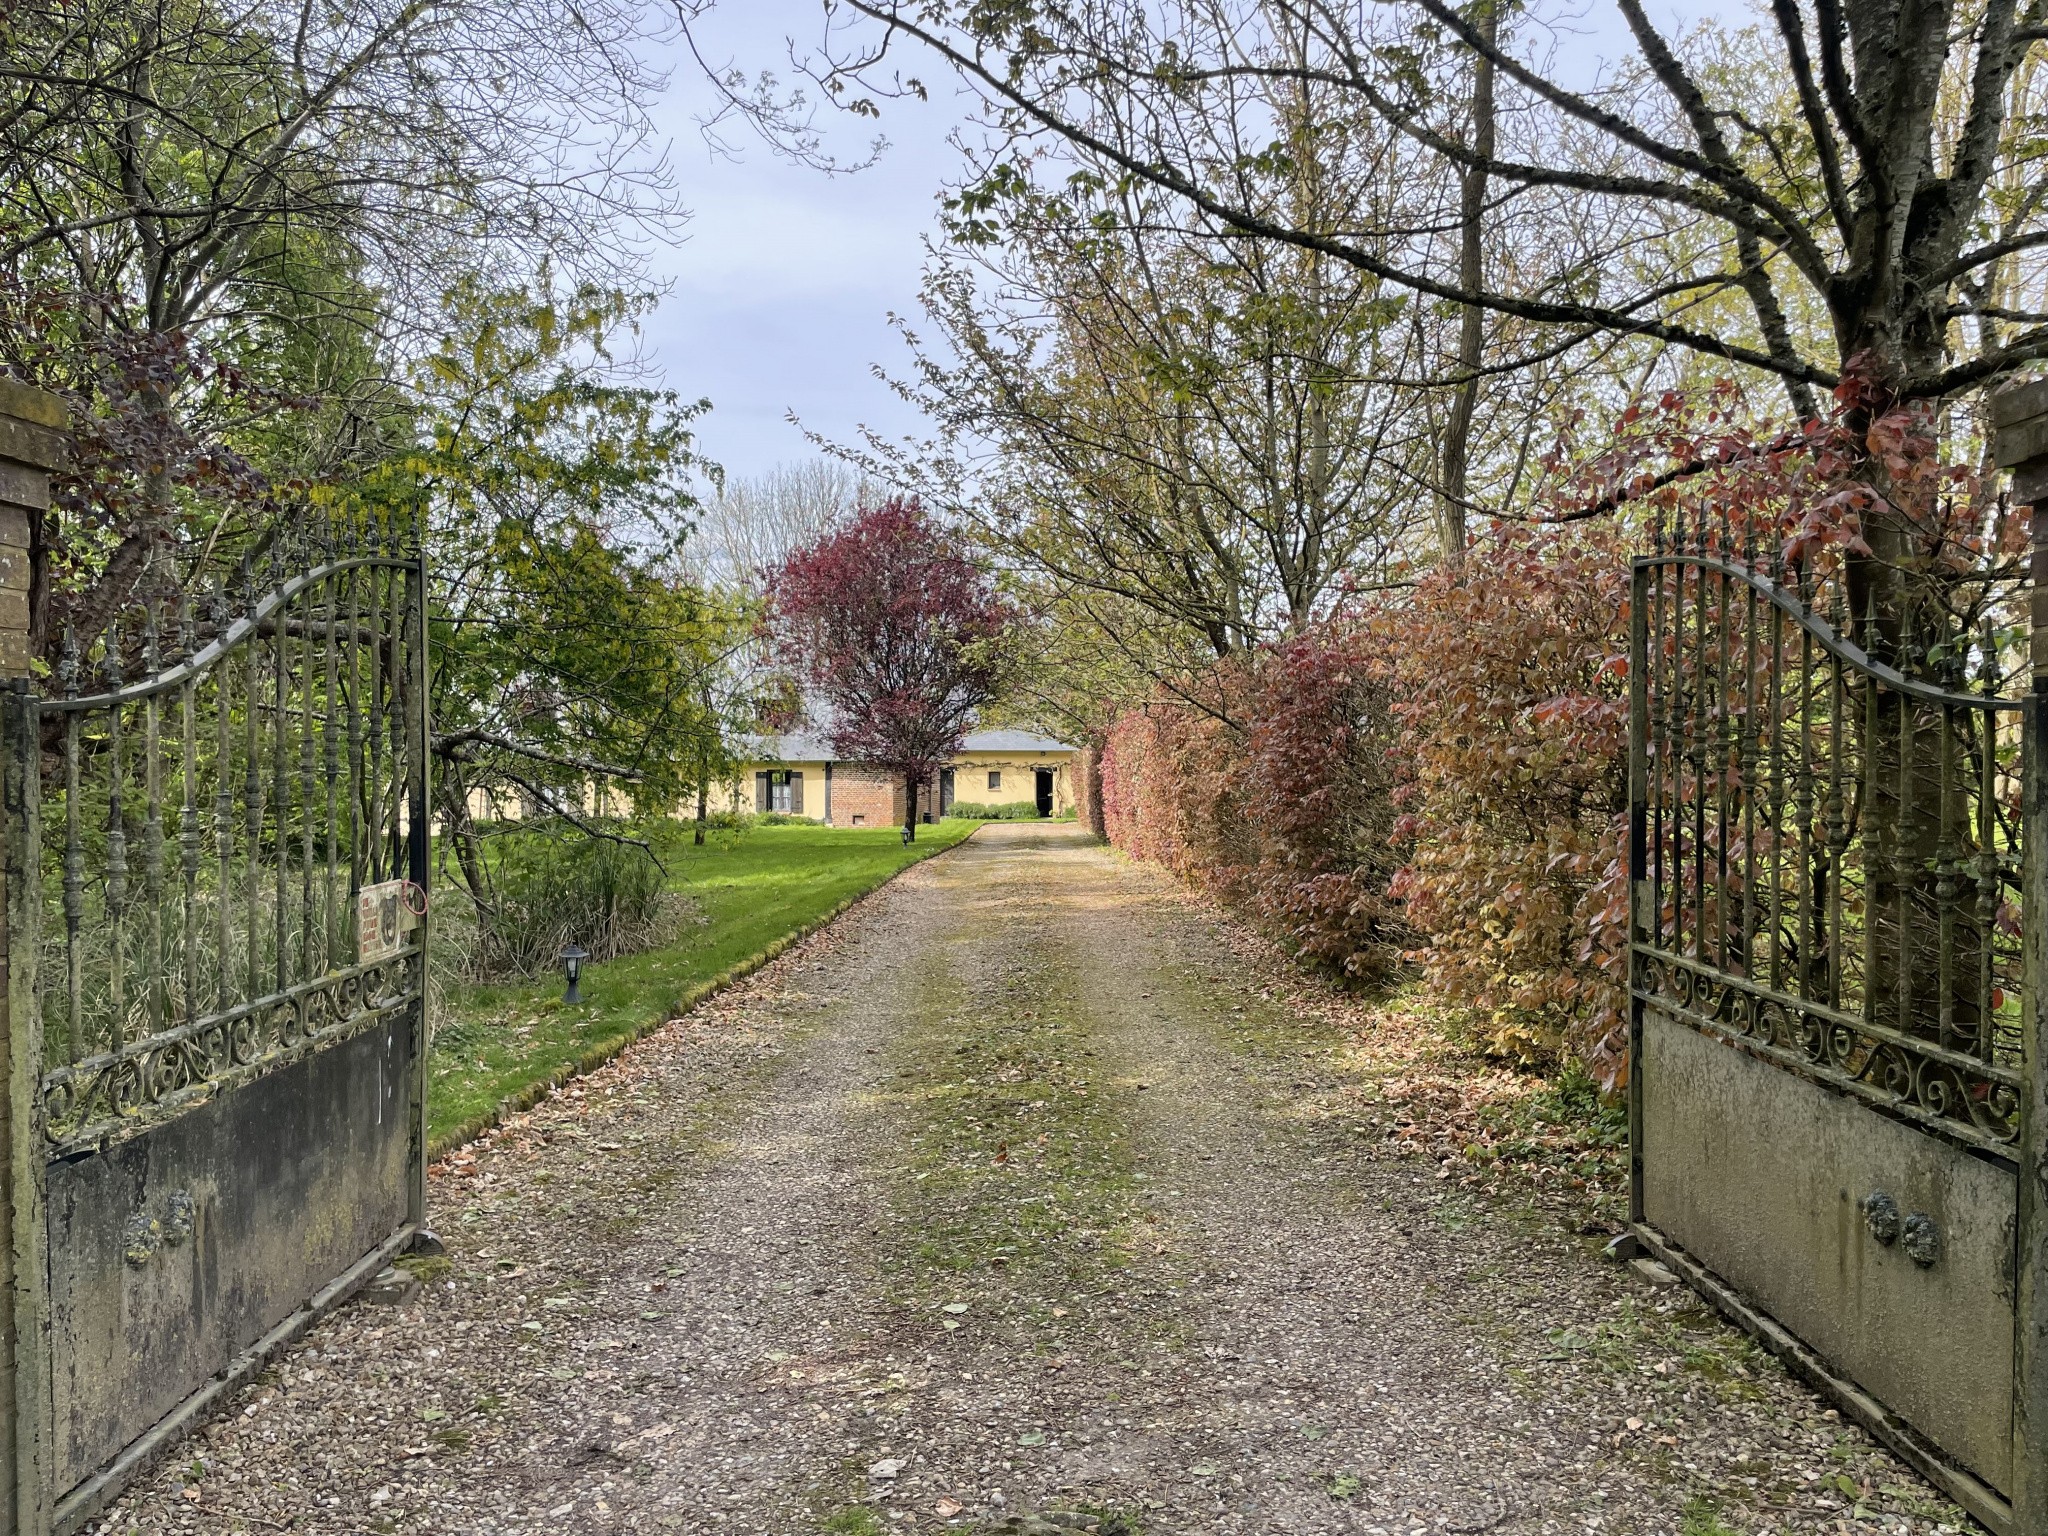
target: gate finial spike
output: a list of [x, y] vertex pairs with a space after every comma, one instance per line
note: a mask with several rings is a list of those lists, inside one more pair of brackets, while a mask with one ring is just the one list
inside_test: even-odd
[[157, 600], [152, 600], [144, 609], [143, 650], [145, 670], [152, 673], [159, 667], [159, 632], [157, 616]]
[[79, 665], [79, 653], [75, 630], [68, 623], [65, 627], [57, 671], [57, 678], [66, 697], [76, 696]]
[[178, 645], [181, 656], [188, 658], [196, 651], [196, 639], [193, 606], [189, 592], [180, 593], [178, 608]]

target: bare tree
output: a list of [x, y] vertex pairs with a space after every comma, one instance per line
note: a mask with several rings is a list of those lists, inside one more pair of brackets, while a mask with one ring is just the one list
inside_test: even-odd
[[849, 516], [865, 501], [879, 500], [879, 492], [858, 470], [838, 460], [823, 456], [779, 466], [753, 477], [728, 479], [702, 508], [686, 552], [700, 578], [751, 594], [759, 592], [762, 573], [779, 565], [795, 550], [815, 542], [828, 528]]
[[[1462, 572], [1468, 535], [1467, 500], [1471, 440], [1482, 380], [1486, 313], [1480, 305], [1468, 301], [1460, 306], [1460, 329], [1453, 403], [1444, 438], [1439, 491], [1440, 544], [1442, 559], [1455, 571]], [[1484, 227], [1490, 164], [1495, 150], [1495, 64], [1491, 51], [1499, 44], [1498, 7], [1493, 0], [1483, 0], [1476, 16], [1483, 46], [1473, 57], [1470, 140], [1475, 162], [1460, 169], [1460, 220], [1459, 285], [1469, 293], [1485, 288]]]
[[[1000, 10], [959, 0], [845, 0], [837, 11], [867, 19], [869, 31], [839, 27], [812, 64], [843, 100], [925, 89], [899, 69], [900, 43], [961, 76], [989, 103], [997, 143], [976, 195], [1000, 199], [1020, 144], [1049, 135], [1245, 234], [1320, 252], [1410, 292], [1543, 327], [1545, 349], [1612, 336], [1644, 339], [1779, 378], [1800, 416], [1853, 371], [1862, 414], [1948, 399], [2048, 357], [2048, 279], [2038, 255], [2048, 241], [2041, 71], [2026, 67], [2048, 38], [2042, 0], [1946, 1], [1902, 8], [1888, 0], [1771, 0], [1769, 29], [1751, 39], [1706, 28], [1676, 40], [1658, 31], [1639, 0], [1615, 0], [1633, 50], [1589, 85], [1574, 85], [1543, 49], [1546, 13], [1527, 12], [1511, 31], [1490, 37], [1485, 16], [1443, 0], [1086, 0]], [[1328, 230], [1244, 197], [1235, 171], [1246, 155], [1285, 154], [1283, 126], [1242, 144], [1240, 99], [1303, 81], [1341, 100], [1328, 122], [1384, 124], [1408, 146], [1402, 174], [1455, 186], [1483, 173], [1488, 219], [1581, 228], [1589, 238], [1532, 244], [1471, 280], [1429, 223]], [[1912, 624], [1910, 582], [1926, 533], [1883, 498], [1851, 574], [1857, 611], [1876, 611], [1888, 647]], [[1496, 134], [1488, 150], [1468, 131], [1474, 61], [1493, 66]]]

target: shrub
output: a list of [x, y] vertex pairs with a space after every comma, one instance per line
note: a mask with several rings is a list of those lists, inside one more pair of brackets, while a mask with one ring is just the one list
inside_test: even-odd
[[1399, 835], [1409, 856], [1392, 887], [1423, 940], [1412, 952], [1433, 982], [1491, 1017], [1493, 1049], [1532, 1058], [1568, 1045], [1608, 1084], [1625, 1073], [1622, 977], [1626, 908], [1622, 855], [1626, 821], [1628, 531], [1603, 522], [1538, 532], [1502, 527], [1473, 552], [1474, 579], [1426, 578], [1408, 601], [1377, 613], [1369, 627], [1388, 663], [1403, 735]]
[[1220, 668], [1213, 679], [1215, 706], [1206, 712], [1162, 688], [1146, 704], [1124, 714], [1110, 727], [1100, 758], [1102, 820], [1108, 841], [1128, 854], [1162, 864], [1201, 884], [1228, 887], [1252, 856], [1251, 841], [1234, 795], [1240, 778], [1241, 733], [1226, 723], [1229, 704], [1239, 690], [1236, 677]]
[[489, 841], [490, 905], [479, 917], [471, 968], [485, 977], [530, 976], [557, 968], [562, 948], [573, 942], [587, 950], [595, 962], [614, 959], [650, 948], [672, 933], [684, 903], [667, 891], [664, 870], [648, 852], [629, 844], [596, 837], [521, 833]]
[[998, 803], [982, 803], [955, 801], [948, 808], [945, 814], [948, 819], [990, 820], [1035, 820], [1040, 818], [1035, 800]]
[[[757, 814], [749, 811], [728, 808], [708, 810], [702, 822], [707, 831], [742, 832], [755, 823]], [[693, 813], [674, 818], [693, 829], [698, 824]]]
[[1392, 853], [1395, 725], [1378, 650], [1353, 625], [1336, 622], [1294, 637], [1261, 655], [1245, 712], [1245, 750], [1235, 798], [1256, 841], [1256, 856], [1237, 878], [1245, 900], [1260, 917], [1284, 931], [1304, 955], [1357, 978], [1387, 970], [1401, 926], [1388, 894], [1395, 863]]
[[1300, 954], [1355, 979], [1379, 975], [1397, 958], [1398, 921], [1386, 892], [1395, 862], [1388, 851], [1394, 781], [1387, 757], [1395, 735], [1380, 671], [1355, 626], [1331, 624], [1245, 659], [1218, 666], [1205, 681], [1205, 710], [1166, 690], [1114, 722], [1099, 753], [1100, 808], [1105, 836], [1129, 854], [1164, 864], [1240, 906], [1280, 933]]
[[1566, 532], [1499, 531], [1474, 557], [1485, 576], [1462, 585], [1432, 575], [1403, 600], [1327, 621], [1250, 657], [1219, 664], [1203, 681], [1205, 711], [1164, 690], [1114, 721], [1100, 750], [1100, 803], [1106, 836], [1126, 853], [1166, 865], [1257, 917], [1307, 957], [1353, 979], [1382, 975], [1405, 954], [1448, 994], [1483, 1010], [1490, 1049], [1531, 1059], [1571, 1046], [1604, 1082], [1618, 1081], [1626, 899], [1620, 854], [1626, 812], [1625, 532], [1606, 523]]

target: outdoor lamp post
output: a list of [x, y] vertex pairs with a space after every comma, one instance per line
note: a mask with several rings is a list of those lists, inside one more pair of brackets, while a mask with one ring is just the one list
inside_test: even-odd
[[587, 951], [572, 942], [562, 950], [560, 957], [564, 965], [567, 987], [563, 1001], [571, 1006], [582, 1002], [579, 987], [582, 965], [590, 957]]

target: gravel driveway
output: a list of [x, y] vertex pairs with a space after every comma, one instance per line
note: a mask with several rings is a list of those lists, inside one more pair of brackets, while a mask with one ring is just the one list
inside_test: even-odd
[[100, 1531], [530, 1533], [583, 1532], [874, 1533], [937, 1529], [1183, 1533], [1605, 1532], [1686, 1536], [1975, 1529], [1687, 1296], [1601, 1261], [1584, 1203], [1467, 1189], [1431, 1160], [1396, 1155], [1368, 1095], [1330, 1091], [1345, 1043], [1336, 1024], [1291, 1010], [1217, 923], [1168, 884], [1053, 826], [992, 826], [944, 857], [918, 865], [808, 944], [435, 1172], [431, 1203], [453, 1263], [411, 1304], [344, 1308], [102, 1520]]

